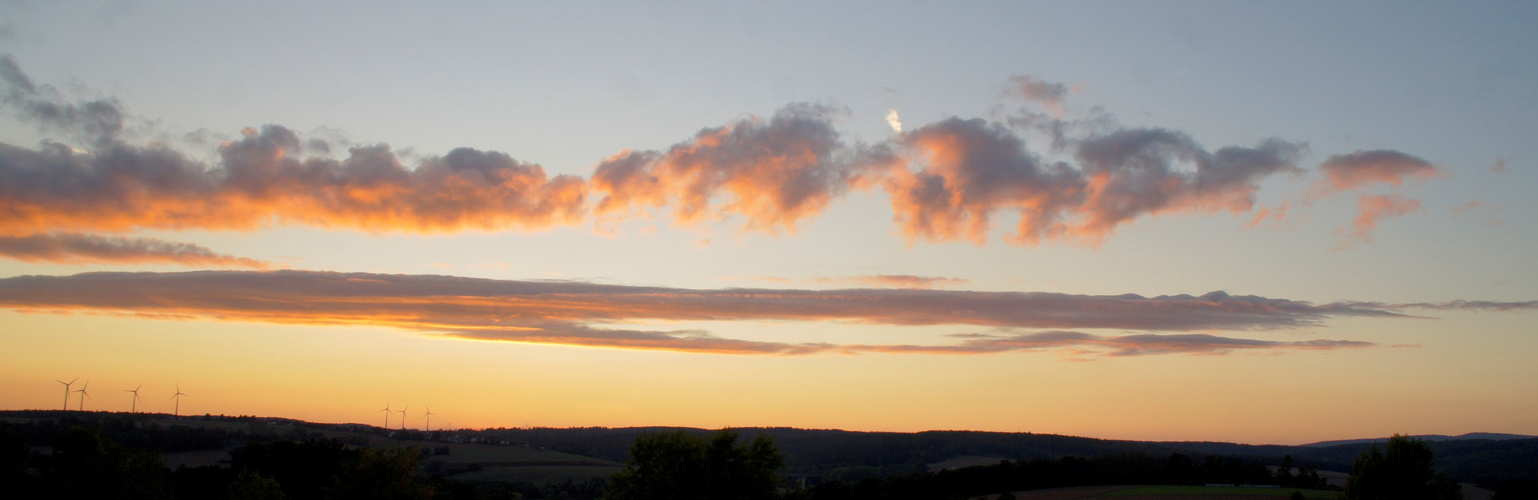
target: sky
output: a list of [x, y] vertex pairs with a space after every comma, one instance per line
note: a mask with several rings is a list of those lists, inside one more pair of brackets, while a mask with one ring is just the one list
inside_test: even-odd
[[359, 423], [438, 427], [777, 426], [882, 431], [957, 429], [1065, 434], [1103, 438], [1291, 444], [1401, 434], [1538, 433], [1538, 200], [1538, 125], [1537, 7], [1526, 2], [1285, 4], [1180, 1], [1155, 3], [666, 2], [523, 5], [500, 2], [332, 2], [10, 1], [0, 3], [0, 408], [242, 414]]

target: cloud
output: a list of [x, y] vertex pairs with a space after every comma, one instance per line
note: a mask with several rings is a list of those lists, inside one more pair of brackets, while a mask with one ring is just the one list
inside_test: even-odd
[[1280, 206], [1274, 209], [1263, 205], [1257, 210], [1255, 216], [1245, 225], [1252, 228], [1258, 227], [1270, 220], [1270, 225], [1279, 225], [1286, 221], [1290, 210], [1290, 203], [1284, 201]]
[[856, 275], [858, 276], [820, 277], [814, 278], [808, 281], [815, 283], [897, 288], [920, 289], [954, 286], [969, 283], [969, 280], [957, 278], [937, 277], [906, 275]]
[[[1358, 303], [1322, 304], [1215, 292], [1199, 296], [1102, 296], [1043, 293], [881, 289], [811, 290], [734, 289], [708, 290], [592, 284], [583, 282], [494, 280], [431, 275], [397, 275], [286, 270], [278, 271], [204, 271], [177, 273], [86, 273], [69, 276], [23, 276], [0, 279], [0, 307], [20, 311], [93, 312], [163, 318], [208, 319], [316, 325], [372, 325], [465, 338], [573, 345], [732, 353], [804, 354], [829, 351], [872, 352], [923, 351], [913, 347], [790, 343], [723, 338], [699, 330], [647, 331], [603, 326], [641, 322], [722, 321], [811, 321], [882, 325], [966, 325], [1012, 329], [1118, 329], [1150, 333], [1222, 330], [1258, 331], [1317, 326], [1334, 317], [1410, 317], [1393, 309]], [[1178, 347], [1207, 337], [1148, 336], [1077, 338], [1074, 345], [1097, 345], [1125, 353], [1196, 352]], [[1228, 344], [1207, 350], [1254, 348], [1302, 348], [1308, 344], [1236, 340], [1219, 341], [1213, 336], [1206, 345]], [[998, 338], [970, 337], [951, 351], [1007, 350]], [[1320, 340], [1315, 347], [1337, 346]]]
[[1455, 213], [1462, 213], [1467, 211], [1476, 210], [1484, 208], [1486, 204], [1480, 201], [1474, 201], [1455, 206], [1449, 207], [1449, 210]]
[[692, 139], [662, 151], [622, 152], [601, 162], [592, 176], [593, 189], [603, 195], [596, 207], [597, 216], [622, 219], [634, 215], [639, 209], [671, 207], [674, 221], [685, 226], [735, 215], [744, 218], [744, 230], [771, 233], [796, 232], [797, 224], [820, 214], [829, 204], [849, 190], [865, 187], [870, 184], [874, 163], [853, 160], [828, 116], [836, 110], [823, 106], [800, 104], [788, 106], [766, 120], [754, 116], [720, 127], [703, 129]]
[[[799, 281], [803, 283], [821, 285], [863, 286], [885, 288], [923, 289], [954, 286], [969, 283], [969, 280], [957, 278], [904, 275], [854, 275], [852, 276], [815, 277]], [[773, 276], [721, 276], [722, 279], [734, 281], [739, 280], [756, 281], [789, 285], [798, 281], [783, 277]]]
[[1269, 349], [1326, 350], [1377, 346], [1372, 342], [1321, 339], [1286, 342], [1216, 336], [1208, 334], [1144, 334], [1117, 336], [1100, 336], [1076, 331], [1046, 331], [1003, 335], [991, 334], [973, 336], [959, 344], [935, 346], [918, 345], [850, 346], [851, 350], [870, 352], [942, 354], [985, 354], [1015, 351], [1031, 351], [1064, 348], [1090, 348], [1107, 350], [1106, 355], [1117, 357], [1175, 353], [1198, 354], [1226, 354], [1237, 350]]
[[1407, 182], [1425, 180], [1445, 175], [1440, 169], [1421, 158], [1393, 150], [1360, 150], [1347, 154], [1330, 156], [1319, 167], [1326, 177], [1323, 184], [1315, 185], [1315, 197], [1342, 191], [1358, 189], [1375, 184], [1386, 184], [1392, 186], [1400, 186]]
[[1506, 157], [1498, 157], [1491, 169], [1492, 172], [1499, 173], [1503, 173], [1508, 171], [1508, 162], [1512, 160], [1515, 156], [1510, 156]]
[[1363, 196], [1358, 199], [1358, 206], [1359, 214], [1354, 221], [1352, 229], [1343, 242], [1338, 246], [1337, 250], [1345, 248], [1359, 242], [1372, 242], [1371, 233], [1377, 228], [1379, 221], [1421, 211], [1421, 202], [1398, 195], [1390, 196]]
[[166, 147], [134, 147], [116, 142], [92, 153], [80, 153], [60, 144], [46, 144], [36, 151], [0, 144], [0, 235], [12, 235], [59, 231], [123, 232], [138, 229], [175, 229], [252, 230], [278, 223], [379, 232], [443, 233], [467, 230], [542, 229], [556, 225], [580, 223], [584, 216], [585, 181], [573, 176], [547, 177], [541, 166], [519, 162], [504, 153], [458, 148], [443, 156], [426, 158], [414, 169], [407, 169], [387, 146], [354, 147], [346, 160], [301, 157], [301, 141], [290, 129], [268, 125], [259, 132], [248, 128], [241, 139], [219, 146], [220, 164], [210, 168]]
[[1538, 300], [1528, 301], [1497, 301], [1475, 300], [1455, 300], [1443, 302], [1430, 302], [1390, 304], [1371, 302], [1359, 302], [1351, 303], [1352, 306], [1381, 310], [1394, 310], [1417, 309], [1486, 312], [1513, 312], [1533, 310], [1538, 310]]
[[1165, 129], [1120, 129], [1076, 141], [1077, 168], [1065, 163], [1047, 163], [1026, 149], [1024, 141], [1002, 126], [989, 124], [980, 119], [964, 120], [953, 118], [905, 134], [904, 140], [913, 161], [923, 167], [916, 172], [900, 171], [886, 182], [899, 228], [909, 240], [941, 241], [964, 238], [979, 244], [985, 243], [994, 215], [1002, 210], [1019, 213], [1017, 231], [1006, 236], [1006, 242], [1031, 245], [1049, 239], [1098, 245], [1118, 227], [1142, 216], [1171, 213], [1230, 211], [1238, 214], [1253, 209], [1259, 180], [1278, 173], [1299, 171], [1295, 164], [1307, 147], [1271, 138], [1252, 148], [1231, 145], [1210, 153], [1185, 134]]
[[885, 117], [885, 119], [894, 132], [898, 133], [902, 133], [903, 126], [899, 115], [897, 109], [891, 109]]
[[137, 264], [142, 263], [158, 263], [191, 266], [237, 267], [265, 269], [272, 265], [268, 262], [216, 253], [205, 247], [194, 244], [139, 237], [133, 238], [73, 233], [49, 233], [23, 236], [0, 236], [0, 257], [29, 262], [44, 262], [64, 264], [111, 263]]
[[[1073, 228], [1073, 234], [1092, 243], [1099, 243], [1117, 227], [1141, 216], [1164, 213], [1225, 211], [1243, 213], [1253, 209], [1259, 180], [1275, 174], [1301, 171], [1294, 165], [1307, 149], [1305, 145], [1274, 139], [1265, 140], [1255, 147], [1226, 146], [1210, 153], [1182, 132], [1156, 129], [1124, 129], [1083, 141], [1078, 145], [1077, 154], [1088, 180], [1085, 204], [1080, 210], [1084, 219]], [[1193, 164], [1194, 170], [1177, 169], [1176, 164]]]
[[1029, 75], [1018, 75], [1010, 77], [1005, 91], [1005, 95], [1018, 97], [1030, 102], [1036, 102], [1055, 114], [1061, 114], [1063, 109], [1063, 102], [1070, 88], [1062, 83], [1044, 81], [1037, 77]]
[[124, 114], [116, 99], [108, 98], [71, 103], [65, 101], [55, 88], [35, 85], [10, 55], [0, 53], [0, 81], [5, 87], [0, 93], [0, 101], [13, 108], [23, 120], [36, 124], [42, 129], [63, 132], [97, 145], [111, 144], [123, 129]]
[[1065, 233], [1064, 213], [1079, 205], [1083, 197], [1084, 181], [1077, 171], [1062, 163], [1048, 164], [1026, 149], [1023, 141], [1003, 127], [989, 124], [981, 119], [950, 118], [904, 134], [902, 138], [910, 162], [920, 165], [920, 170], [896, 169], [885, 182], [897, 225], [908, 240], [939, 241], [966, 239], [980, 245], [986, 242], [994, 215], [1001, 210], [1019, 213], [1019, 223], [1010, 240], [1030, 244]]

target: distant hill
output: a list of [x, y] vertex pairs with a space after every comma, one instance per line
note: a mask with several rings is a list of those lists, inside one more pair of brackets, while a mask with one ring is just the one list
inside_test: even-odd
[[[1286, 456], [1322, 470], [1348, 472], [1356, 456], [1369, 448], [1374, 440], [1323, 446], [1252, 445], [1220, 442], [1150, 442], [1109, 440], [1048, 434], [965, 431], [934, 431], [909, 433], [779, 428], [738, 428], [744, 438], [763, 433], [774, 436], [776, 445], [786, 457], [786, 471], [852, 479], [919, 472], [957, 457], [995, 457], [1012, 460], [1055, 459], [1067, 456], [1091, 457], [1137, 454], [1159, 457], [1174, 454], [1227, 456], [1276, 465]], [[1506, 434], [1474, 433], [1447, 440], [1427, 440], [1435, 452], [1439, 466], [1456, 480], [1473, 483], [1485, 477], [1538, 479], [1538, 438]], [[629, 446], [639, 434], [673, 429], [699, 433], [711, 432], [705, 429], [653, 427], [649, 428], [493, 429], [478, 431], [489, 437], [618, 462], [628, 459]], [[1482, 436], [1504, 436], [1499, 440]]]
[[[255, 417], [173, 417], [169, 415], [39, 411], [0, 411], [0, 421], [22, 422], [37, 419], [96, 419], [158, 422], [159, 427], [108, 425], [103, 432], [111, 438], [168, 454], [168, 460], [179, 453], [210, 449], [225, 450], [251, 439], [308, 435], [316, 432], [360, 446], [450, 447], [450, 454], [428, 458], [469, 477], [485, 480], [536, 480], [536, 474], [555, 466], [548, 480], [581, 479], [606, 476], [629, 458], [629, 450], [638, 435], [668, 430], [705, 434], [712, 430], [676, 427], [483, 429], [424, 432], [388, 430], [365, 424], [316, 424], [287, 419]], [[785, 472], [816, 475], [849, 481], [924, 472], [936, 468], [994, 460], [1054, 460], [1069, 456], [1087, 458], [1126, 455], [1165, 457], [1178, 453], [1194, 457], [1213, 455], [1278, 466], [1287, 455], [1297, 463], [1326, 471], [1348, 472], [1355, 457], [1371, 447], [1375, 439], [1332, 441], [1299, 446], [1238, 444], [1221, 442], [1150, 442], [1111, 440], [1048, 434], [968, 431], [932, 431], [911, 433], [779, 428], [737, 428], [744, 439], [768, 433], [785, 457]], [[1422, 436], [1435, 452], [1438, 466], [1458, 481], [1472, 483], [1484, 478], [1527, 478], [1538, 481], [1538, 438], [1511, 434], [1473, 433], [1459, 436]]]
[[[1429, 442], [1435, 442], [1457, 440], [1497, 440], [1534, 439], [1538, 436], [1496, 433], [1480, 433], [1469, 433], [1457, 436], [1437, 435], [1420, 435], [1410, 436]], [[1321, 448], [1342, 445], [1349, 445], [1368, 444], [1386, 442], [1388, 437], [1326, 441], [1301, 445], [1301, 446]]]

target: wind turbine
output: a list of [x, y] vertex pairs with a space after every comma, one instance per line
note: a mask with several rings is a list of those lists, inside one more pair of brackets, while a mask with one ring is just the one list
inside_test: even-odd
[[430, 416], [435, 414], [430, 411], [430, 407], [427, 407], [426, 414], [425, 412], [424, 416], [426, 423], [424, 429], [425, 432], [430, 432]]
[[403, 432], [406, 428], [406, 412], [408, 408], [409, 410], [409, 405], [398, 412], [401, 413], [401, 423]]
[[67, 383], [62, 381], [56, 380], [56, 382], [63, 384], [66, 388], [65, 393], [65, 397], [63, 405], [63, 411], [67, 411], [67, 407], [68, 397], [70, 392], [70, 386], [76, 381], [78, 381], [78, 377]]
[[131, 409], [131, 413], [136, 413], [136, 404], [139, 397], [138, 391], [142, 386], [142, 381], [135, 389], [131, 390], [124, 390], [124, 392], [131, 392], [133, 395], [133, 403]]
[[179, 397], [189, 397], [191, 396], [180, 392], [178, 383], [176, 386], [176, 392], [171, 399], [175, 400], [176, 404], [174, 409], [173, 416], [179, 416]]
[[83, 411], [83, 404], [85, 399], [89, 398], [89, 395], [87, 391], [89, 380], [87, 380], [80, 390], [74, 391], [81, 394], [81, 397], [79, 401], [78, 411]]
[[385, 423], [383, 428], [387, 430], [388, 428], [388, 418], [392, 410], [391, 411], [388, 401], [386, 407], [378, 411], [385, 412]]

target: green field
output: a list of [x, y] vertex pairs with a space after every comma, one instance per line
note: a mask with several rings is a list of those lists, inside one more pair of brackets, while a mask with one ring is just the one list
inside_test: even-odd
[[1289, 497], [1295, 492], [1300, 492], [1306, 498], [1334, 499], [1339, 493], [1335, 491], [1289, 488], [1218, 487], [1198, 486], [1139, 486], [1107, 493], [1099, 496], [1104, 497], [1153, 496], [1236, 495], [1267, 497]]

